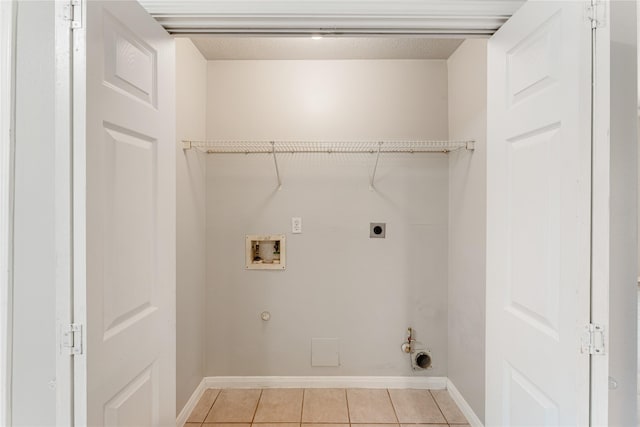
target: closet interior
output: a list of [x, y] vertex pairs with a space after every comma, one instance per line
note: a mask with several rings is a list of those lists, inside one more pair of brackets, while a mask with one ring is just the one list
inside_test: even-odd
[[437, 387], [449, 379], [480, 419], [484, 419], [486, 134], [486, 40], [391, 37], [228, 37], [196, 36], [176, 38], [177, 286], [177, 410], [179, 414], [204, 377], [323, 377], [418, 378]]

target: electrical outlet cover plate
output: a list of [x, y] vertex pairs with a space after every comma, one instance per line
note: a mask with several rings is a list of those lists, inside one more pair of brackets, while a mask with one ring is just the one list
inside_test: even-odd
[[300, 217], [293, 217], [291, 218], [292, 226], [292, 233], [294, 234], [298, 234], [302, 233], [302, 218]]
[[370, 238], [385, 238], [386, 232], [386, 223], [370, 223]]

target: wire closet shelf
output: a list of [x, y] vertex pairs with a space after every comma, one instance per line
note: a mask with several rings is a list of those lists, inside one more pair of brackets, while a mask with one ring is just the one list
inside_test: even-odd
[[473, 150], [475, 142], [471, 140], [451, 141], [438, 140], [424, 141], [199, 141], [183, 140], [182, 145], [183, 149], [194, 149], [211, 154], [232, 154], [236, 153], [253, 154], [266, 153], [270, 154], [293, 153], [446, 153], [462, 149]]
[[279, 189], [283, 186], [276, 154], [293, 153], [365, 153], [376, 154], [375, 162], [370, 180], [370, 189], [374, 190], [375, 177], [381, 153], [447, 153], [461, 149], [474, 150], [474, 141], [388, 141], [366, 142], [342, 141], [208, 141], [192, 141], [186, 140], [181, 142], [184, 150], [193, 149], [211, 154], [227, 154], [242, 153], [247, 154], [262, 153], [272, 155]]

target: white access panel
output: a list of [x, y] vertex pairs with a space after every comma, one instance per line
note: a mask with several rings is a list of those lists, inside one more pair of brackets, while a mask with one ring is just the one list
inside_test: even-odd
[[581, 353], [580, 344], [584, 328], [589, 322], [590, 262], [591, 62], [591, 25], [587, 13], [587, 2], [563, 2], [529, 1], [493, 36], [488, 45], [487, 242], [487, 285], [486, 426], [530, 426], [589, 425], [589, 355]]
[[74, 31], [74, 284], [75, 322], [84, 326], [84, 354], [75, 356], [75, 425], [134, 426], [175, 425], [175, 80], [174, 40], [134, 1], [82, 2], [84, 16], [79, 29]]

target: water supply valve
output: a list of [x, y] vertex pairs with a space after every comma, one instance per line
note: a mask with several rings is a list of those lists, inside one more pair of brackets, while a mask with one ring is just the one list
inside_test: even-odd
[[408, 354], [412, 352], [412, 348], [413, 336], [413, 331], [411, 327], [409, 327], [407, 331], [407, 341], [401, 345], [401, 349], [403, 352]]

